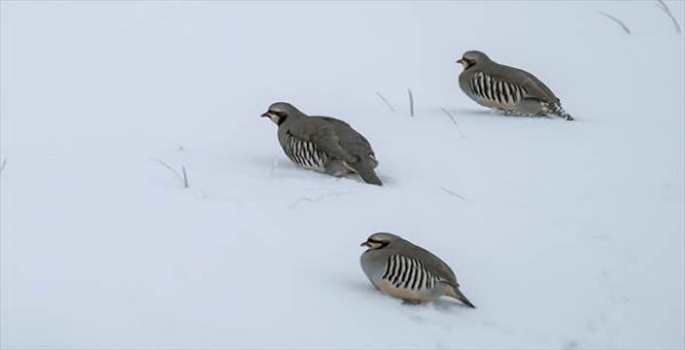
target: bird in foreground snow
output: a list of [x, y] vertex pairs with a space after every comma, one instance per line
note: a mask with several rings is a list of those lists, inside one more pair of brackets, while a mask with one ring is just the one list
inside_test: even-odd
[[454, 298], [471, 308], [476, 308], [461, 292], [455, 275], [451, 268], [439, 258], [426, 250], [396, 235], [390, 233], [380, 232], [372, 235], [360, 245], [368, 247], [361, 257], [361, 266], [364, 272], [376, 289], [392, 296], [413, 304], [433, 301], [444, 295]]
[[531, 116], [554, 116], [570, 120], [574, 120], [561, 106], [560, 101], [550, 89], [533, 75], [523, 70], [499, 64], [493, 61], [485, 54], [479, 51], [467, 51], [458, 62], [465, 68], [459, 77], [459, 85], [463, 92], [478, 104], [490, 108], [503, 111], [508, 114]]
[[382, 186], [382, 182], [373, 170], [379, 165], [369, 142], [347, 123], [331, 117], [319, 116], [308, 116], [289, 103], [278, 102], [272, 104], [262, 116], [270, 118], [278, 127], [278, 140], [288, 158], [299, 166], [338, 177], [353, 173], [359, 174], [366, 183]]

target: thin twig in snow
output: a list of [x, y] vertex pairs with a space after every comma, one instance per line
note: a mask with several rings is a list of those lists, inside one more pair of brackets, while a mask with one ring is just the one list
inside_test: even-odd
[[444, 187], [441, 187], [441, 190], [466, 202], [470, 202], [470, 200]]
[[414, 112], [414, 100], [412, 92], [410, 88], [406, 89], [408, 90], [409, 101], [410, 115], [412, 117], [414, 117], [415, 113]]
[[657, 0], [657, 4], [654, 5], [658, 7], [658, 8], [662, 10], [665, 14], [669, 16], [674, 25], [676, 32], [680, 35], [682, 32], [679, 24], [670, 10], [670, 9], [663, 0]]
[[460, 130], [460, 129], [456, 120], [451, 113], [450, 113], [445, 109], [441, 107], [441, 109], [450, 119], [456, 127], [459, 134], [462, 139], [465, 138], [465, 137]]
[[2, 171], [3, 171], [5, 167], [7, 162], [7, 158], [4, 158], [2, 162], [1, 164], [0, 162], [0, 173], [2, 173]]
[[617, 18], [606, 13], [602, 11], [598, 11], [599, 13], [615, 22], [616, 23], [621, 26], [621, 27], [626, 34], [631, 35], [631, 31], [630, 30], [622, 21]]
[[301, 202], [305, 201], [307, 202], [314, 203], [319, 201], [327, 197], [338, 196], [352, 193], [350, 192], [338, 192], [334, 193], [327, 193], [320, 195], [317, 197], [313, 199], [308, 197], [301, 197], [299, 198], [288, 207], [292, 209], [296, 206]]
[[185, 188], [189, 188], [188, 180], [187, 178], [187, 174], [183, 165], [182, 168], [183, 175], [176, 170], [172, 167], [163, 161], [157, 158], [152, 158], [152, 159], [169, 170], [176, 176], [179, 181], [183, 183]]
[[163, 161], [157, 158], [152, 158], [152, 159], [160, 164], [165, 167], [172, 172], [178, 177], [178, 179], [182, 181], [183, 179], [183, 178], [179, 172], [174, 169], [169, 165]]
[[184, 188], [189, 188], [189, 184], [186, 170], [185, 166], [182, 165], [182, 172], [183, 176]]
[[389, 102], [380, 92], [376, 92], [376, 94], [388, 107], [392, 112], [393, 112], [397, 111], [395, 109]]

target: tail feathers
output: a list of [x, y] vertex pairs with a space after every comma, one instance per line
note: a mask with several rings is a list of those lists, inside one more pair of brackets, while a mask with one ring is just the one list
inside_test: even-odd
[[382, 182], [373, 169], [369, 168], [363, 167], [363, 169], [358, 169], [357, 171], [360, 176], [363, 180], [364, 182], [375, 185], [382, 186]]
[[364, 182], [375, 185], [382, 186], [382, 182], [375, 172], [372, 165], [362, 162], [352, 165], [356, 174], [357, 172]]
[[550, 115], [551, 114], [567, 120], [569, 121], [573, 121], [575, 119], [569, 114], [561, 107], [560, 103], [556, 102], [558, 103], [549, 104], [548, 107]]
[[474, 304], [470, 302], [468, 298], [460, 291], [458, 287], [454, 287], [449, 290], [447, 294], [452, 297], [458, 300], [462, 303], [471, 308], [476, 308]]

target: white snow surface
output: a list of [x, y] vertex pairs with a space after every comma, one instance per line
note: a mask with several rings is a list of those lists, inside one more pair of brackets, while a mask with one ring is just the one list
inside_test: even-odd
[[[667, 16], [650, 2], [321, 2], [145, 1], [1, 2], [1, 150], [0, 273], [1, 348], [556, 348], [681, 348], [685, 347], [684, 264], [684, 45]], [[340, 179], [297, 168], [285, 156], [276, 139], [276, 126], [259, 116], [274, 101], [289, 101], [311, 115], [330, 115], [347, 121], [370, 140], [379, 159], [383, 187], [370, 186], [353, 177]], [[454, 268], [465, 294], [478, 306], [474, 311], [448, 299], [433, 304], [408, 306], [373, 289], [359, 267], [360, 243], [375, 231], [391, 231], [434, 252]], [[481, 49], [496, 61], [529, 70], [550, 86], [577, 121], [506, 117], [484, 110], [459, 91], [457, 58], [470, 49]], [[598, 10], [622, 19], [633, 32], [629, 36]], [[684, 2], [667, 2], [682, 26]], [[407, 87], [415, 94], [416, 117], [409, 116]], [[185, 167], [190, 189], [162, 161], [178, 172]], [[375, 93], [381, 92], [398, 111], [392, 113]]]

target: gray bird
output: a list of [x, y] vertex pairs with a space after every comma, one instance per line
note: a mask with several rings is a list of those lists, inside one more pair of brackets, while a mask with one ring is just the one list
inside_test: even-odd
[[414, 304], [433, 301], [444, 295], [454, 298], [472, 308], [476, 308], [461, 292], [454, 273], [446, 263], [436, 256], [424, 249], [396, 235], [390, 233], [380, 232], [372, 235], [361, 245], [369, 248], [361, 255], [361, 266], [364, 272], [376, 289], [392, 296]]
[[262, 116], [270, 118], [278, 127], [278, 140], [289, 159], [301, 167], [329, 174], [338, 177], [353, 173], [357, 174], [367, 183], [382, 186], [382, 182], [373, 170], [379, 165], [369, 142], [348, 124], [335, 118], [323, 116], [308, 116], [290, 104], [283, 102], [278, 102], [272, 104]]
[[561, 102], [549, 88], [532, 74], [519, 69], [499, 64], [493, 61], [485, 54], [479, 51], [467, 51], [458, 62], [465, 68], [459, 77], [459, 84], [462, 91], [473, 100], [482, 106], [503, 111], [508, 114], [531, 116], [555, 116], [570, 120], [574, 120], [561, 106]]

